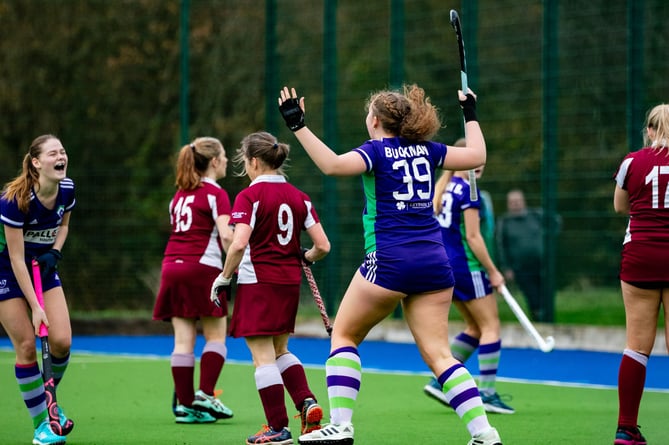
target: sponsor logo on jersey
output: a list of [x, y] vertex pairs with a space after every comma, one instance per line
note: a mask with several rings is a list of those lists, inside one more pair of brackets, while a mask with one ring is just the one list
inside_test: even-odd
[[29, 230], [25, 232], [24, 237], [24, 241], [32, 243], [41, 244], [49, 244], [54, 242], [59, 229], [57, 227], [55, 228], [39, 230]]

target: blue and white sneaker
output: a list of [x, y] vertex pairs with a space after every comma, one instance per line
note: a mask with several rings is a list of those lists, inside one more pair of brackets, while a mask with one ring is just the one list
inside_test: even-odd
[[197, 410], [206, 412], [217, 419], [227, 419], [233, 417], [233, 412], [218, 399], [214, 396], [209, 396], [201, 390], [199, 390], [195, 393], [195, 397], [191, 407]]
[[292, 436], [289, 428], [285, 427], [278, 431], [276, 431], [271, 427], [265, 424], [262, 429], [254, 435], [248, 437], [246, 441], [246, 445], [262, 444], [285, 445], [292, 445], [293, 443]]
[[443, 392], [442, 387], [436, 378], [432, 377], [429, 383], [424, 386], [424, 391], [428, 396], [433, 398], [446, 406], [450, 406], [446, 398], [446, 396]]
[[183, 405], [177, 405], [174, 410], [175, 418], [176, 423], [191, 424], [208, 423], [212, 423], [218, 420], [205, 411], [201, 411], [196, 409], [187, 407]]
[[58, 435], [53, 432], [49, 424], [48, 418], [41, 422], [39, 426], [35, 429], [34, 436], [32, 443], [34, 445], [64, 445], [66, 442], [66, 437]]
[[[482, 393], [481, 396], [485, 411], [489, 413], [508, 414], [512, 414], [516, 411], [502, 400], [497, 392], [487, 395]], [[505, 397], [510, 398], [510, 395]]]

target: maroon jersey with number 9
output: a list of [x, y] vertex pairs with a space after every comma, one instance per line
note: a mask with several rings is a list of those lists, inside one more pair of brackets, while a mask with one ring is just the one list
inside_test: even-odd
[[239, 267], [237, 282], [241, 284], [265, 283], [286, 284], [298, 284], [301, 280], [301, 253], [300, 238], [301, 232], [318, 223], [319, 219], [308, 195], [286, 181], [283, 176], [273, 175], [263, 175], [255, 179], [249, 186], [237, 195], [232, 209], [231, 224], [247, 223], [252, 229], [250, 240]]

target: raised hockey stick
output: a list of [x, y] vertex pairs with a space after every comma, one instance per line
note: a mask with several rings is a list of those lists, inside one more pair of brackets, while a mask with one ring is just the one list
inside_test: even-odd
[[[455, 31], [458, 45], [461, 71], [460, 70], [461, 78], [461, 87], [463, 94], [467, 95], [468, 85], [465, 51], [461, 25], [459, 16], [456, 10], [450, 10], [450, 21]], [[478, 199], [476, 179], [476, 175], [474, 170], [469, 170], [468, 175], [470, 186], [470, 201], [477, 201]]]
[[325, 305], [318, 288], [315, 279], [311, 270], [309, 266], [302, 260], [302, 267], [315, 302], [320, 312], [321, 317], [323, 321], [324, 326], [328, 334], [331, 335], [332, 331], [332, 326], [329, 318], [327, 312]]
[[[55, 382], [52, 367], [52, 361], [49, 344], [48, 335], [48, 328], [42, 323], [39, 329], [39, 335], [41, 343], [42, 363], [42, 372], [46, 396], [46, 400], [49, 423], [53, 432], [58, 435], [63, 436], [69, 433], [72, 429], [74, 424], [69, 418], [64, 426], [60, 424], [59, 412], [57, 402]], [[32, 271], [34, 288], [38, 302], [41, 308], [44, 309], [44, 302], [40, 267], [37, 259], [32, 259]]]
[[552, 351], [555, 345], [555, 341], [553, 337], [549, 336], [544, 339], [539, 333], [505, 285], [501, 285], [498, 289], [520, 323], [529, 335], [535, 340], [538, 345], [540, 350], [544, 352], [548, 352]]

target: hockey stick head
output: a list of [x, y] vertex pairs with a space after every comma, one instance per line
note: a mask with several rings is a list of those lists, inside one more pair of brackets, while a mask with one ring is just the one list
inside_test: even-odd
[[547, 336], [545, 340], [540, 346], [540, 350], [543, 352], [547, 353], [552, 351], [555, 345], [555, 340], [553, 336]]
[[464, 44], [461, 25], [458, 13], [454, 10], [450, 10], [450, 20], [451, 24], [455, 31], [458, 45], [461, 70], [461, 74], [463, 78], [463, 92], [467, 93], [466, 74], [466, 62]]
[[458, 27], [459, 29], [459, 16], [456, 10], [455, 9], [451, 9], [450, 12], [450, 22], [453, 27], [456, 28], [456, 32]]

